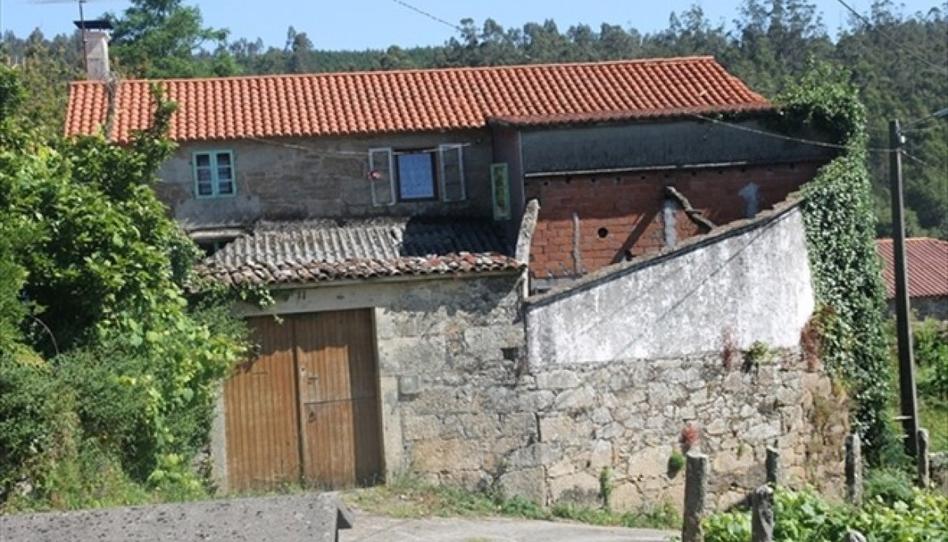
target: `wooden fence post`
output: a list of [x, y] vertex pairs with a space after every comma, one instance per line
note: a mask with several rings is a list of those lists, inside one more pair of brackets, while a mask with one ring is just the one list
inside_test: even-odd
[[703, 542], [703, 531], [701, 525], [705, 509], [705, 503], [707, 488], [707, 477], [708, 459], [706, 455], [693, 452], [687, 453], [686, 467], [683, 524], [682, 529], [682, 542]]
[[766, 452], [766, 480], [768, 485], [775, 488], [780, 482], [781, 475], [780, 456], [779, 451], [775, 448], [771, 447], [767, 447]]
[[847, 436], [845, 442], [846, 449], [845, 458], [846, 493], [848, 501], [852, 504], [857, 505], [861, 504], [862, 500], [863, 485], [862, 480], [863, 473], [860, 436], [854, 433]]
[[929, 435], [927, 430], [923, 428], [918, 430], [917, 441], [917, 471], [918, 477], [917, 482], [920, 488], [928, 488], [930, 485], [930, 476]]
[[772, 542], [773, 538], [774, 524], [774, 498], [773, 489], [767, 484], [756, 489], [752, 495], [752, 531], [751, 542]]

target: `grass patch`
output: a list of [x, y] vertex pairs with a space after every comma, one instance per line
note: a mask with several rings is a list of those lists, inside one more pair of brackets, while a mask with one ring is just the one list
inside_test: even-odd
[[470, 491], [454, 487], [433, 485], [411, 475], [401, 475], [386, 485], [350, 490], [342, 494], [343, 500], [349, 505], [372, 513], [400, 518], [443, 517], [476, 517], [497, 516], [543, 520], [561, 519], [596, 525], [644, 528], [677, 528], [680, 524], [680, 516], [668, 502], [631, 512], [612, 512], [601, 508], [573, 505], [558, 505], [551, 508], [545, 508], [521, 497], [506, 498], [489, 491]]
[[919, 415], [921, 427], [925, 428], [929, 431], [931, 450], [933, 452], [941, 452], [948, 451], [948, 401], [935, 397], [927, 396], [921, 393], [919, 395]]

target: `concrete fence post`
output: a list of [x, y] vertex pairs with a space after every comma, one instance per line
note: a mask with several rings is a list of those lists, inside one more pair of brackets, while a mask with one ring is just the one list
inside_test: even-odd
[[847, 436], [845, 442], [846, 449], [845, 456], [846, 495], [848, 500], [851, 504], [858, 505], [862, 503], [863, 482], [862, 484], [863, 470], [861, 451], [861, 443], [859, 435], [854, 433]]
[[752, 531], [751, 542], [772, 542], [773, 538], [774, 524], [774, 496], [773, 489], [767, 484], [756, 489], [752, 495]]
[[929, 450], [930, 444], [928, 431], [923, 428], [918, 430], [917, 439], [917, 471], [918, 477], [917, 482], [920, 488], [928, 488], [930, 485], [930, 459]]
[[775, 488], [780, 482], [781, 475], [780, 456], [780, 452], [775, 448], [769, 446], [766, 450], [766, 480], [768, 485]]
[[701, 525], [705, 509], [705, 502], [707, 489], [708, 459], [706, 455], [694, 452], [688, 452], [686, 462], [684, 508], [682, 531], [682, 542], [703, 542], [703, 531]]

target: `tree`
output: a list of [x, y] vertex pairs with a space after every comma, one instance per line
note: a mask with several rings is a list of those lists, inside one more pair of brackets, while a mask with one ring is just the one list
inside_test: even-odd
[[[113, 23], [112, 52], [117, 70], [127, 76], [145, 78], [210, 76], [228, 65], [225, 59], [230, 54], [226, 46], [227, 30], [204, 27], [200, 10], [196, 7], [184, 6], [181, 0], [132, 0], [132, 6], [119, 17], [111, 14], [107, 16]], [[199, 62], [194, 61], [206, 46], [214, 47], [214, 55]]]
[[[189, 271], [200, 252], [166, 212], [153, 190], [157, 169], [174, 149], [165, 136], [174, 107], [157, 92], [153, 126], [137, 134], [128, 146], [113, 145], [100, 135], [68, 139], [44, 137], [21, 112], [25, 93], [12, 69], [0, 68], [0, 316], [0, 496], [15, 473], [30, 469], [29, 477], [44, 477], [33, 470], [40, 463], [51, 469], [88, 439], [122, 462], [123, 471], [144, 484], [185, 483], [189, 489], [200, 486], [188, 470], [187, 458], [205, 441], [216, 387], [247, 349], [241, 324], [222, 310], [227, 298], [205, 294], [203, 302], [189, 294], [186, 285], [197, 285]], [[41, 391], [43, 400], [62, 397], [64, 401], [38, 411], [26, 390]], [[79, 425], [60, 433], [56, 428], [74, 418]], [[38, 457], [49, 451], [48, 463]]]

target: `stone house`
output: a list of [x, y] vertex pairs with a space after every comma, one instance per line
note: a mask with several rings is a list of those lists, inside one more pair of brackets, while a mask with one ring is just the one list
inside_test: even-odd
[[[270, 307], [236, 306], [257, 334], [261, 351], [224, 384], [212, 438], [215, 477], [223, 490], [241, 491], [300, 481], [323, 488], [375, 483], [408, 469], [435, 481], [474, 487], [492, 486], [547, 504], [563, 500], [596, 501], [600, 470], [613, 469], [619, 506], [632, 507], [652, 498], [680, 503], [681, 477], [665, 470], [684, 426], [703, 427], [702, 448], [719, 453], [714, 464], [721, 474], [711, 490], [722, 505], [740, 498], [741, 488], [753, 486], [764, 445], [777, 441], [788, 450], [788, 470], [797, 481], [831, 481], [822, 468], [836, 461], [846, 420], [825, 376], [805, 363], [799, 337], [814, 304], [800, 214], [791, 194], [829, 158], [825, 149], [758, 135], [774, 115], [770, 104], [708, 56], [590, 63], [151, 81], [89, 80], [71, 85], [66, 134], [104, 133], [119, 145], [150, 122], [150, 85], [158, 83], [177, 104], [170, 135], [179, 149], [161, 169], [157, 192], [179, 224], [209, 253], [200, 271], [224, 283], [266, 285], [278, 302]], [[743, 372], [728, 359], [757, 340], [771, 344], [773, 357]], [[727, 124], [712, 116], [730, 114]]]

